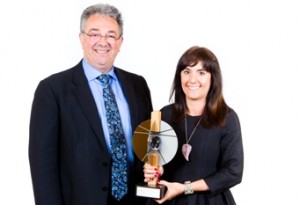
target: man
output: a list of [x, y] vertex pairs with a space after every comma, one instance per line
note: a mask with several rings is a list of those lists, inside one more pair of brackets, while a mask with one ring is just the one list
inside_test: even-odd
[[[123, 22], [121, 14], [115, 7], [105, 4], [99, 4], [88, 7], [84, 10], [81, 17], [79, 37], [83, 48], [83, 58], [77, 65], [70, 69], [53, 75], [41, 81], [36, 89], [33, 102], [30, 124], [29, 157], [36, 205], [119, 205], [142, 204], [143, 198], [135, 197], [135, 187], [137, 183], [143, 181], [142, 163], [137, 160], [132, 150], [132, 134], [134, 130], [141, 122], [150, 118], [152, 107], [150, 92], [147, 83], [143, 77], [123, 70], [114, 66], [114, 61], [119, 51], [123, 41]], [[111, 88], [115, 96], [125, 138], [127, 153], [121, 156], [127, 156], [127, 175], [124, 179], [127, 187], [123, 195], [116, 199], [111, 189], [115, 186], [112, 184], [114, 171], [112, 171], [112, 141], [116, 136], [110, 136], [112, 130], [108, 130], [109, 123], [103, 95], [103, 86], [99, 79], [102, 74], [108, 74]], [[120, 195], [119, 187], [115, 191]]]

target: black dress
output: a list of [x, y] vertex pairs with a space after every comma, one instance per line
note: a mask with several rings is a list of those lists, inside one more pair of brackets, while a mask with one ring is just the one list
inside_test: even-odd
[[[162, 110], [162, 120], [171, 125], [176, 133], [178, 140], [178, 150], [174, 158], [169, 163], [164, 166], [164, 173], [160, 180], [166, 180], [170, 182], [176, 182], [183, 183], [186, 181], [195, 181], [200, 179], [204, 179], [210, 190], [203, 192], [194, 192], [194, 194], [177, 196], [173, 199], [162, 204], [183, 205], [236, 205], [234, 199], [229, 189], [230, 188], [240, 183], [242, 179], [243, 169], [243, 149], [241, 131], [239, 120], [237, 115], [233, 109], [228, 113], [225, 127], [203, 128], [200, 123], [188, 143], [192, 146], [192, 150], [189, 156], [189, 162], [184, 158], [181, 149], [182, 145], [186, 143], [185, 128], [185, 124], [184, 120], [177, 124], [172, 121], [173, 104], [163, 107]], [[187, 136], [189, 137], [201, 116], [187, 116]]]

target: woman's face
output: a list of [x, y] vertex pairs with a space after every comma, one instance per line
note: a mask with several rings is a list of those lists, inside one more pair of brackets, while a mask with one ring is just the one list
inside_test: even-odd
[[195, 66], [191, 67], [187, 67], [181, 71], [181, 85], [184, 92], [186, 96], [186, 101], [199, 101], [205, 102], [207, 94], [208, 94], [210, 88], [211, 82], [211, 74], [204, 69], [201, 61], [199, 61]]

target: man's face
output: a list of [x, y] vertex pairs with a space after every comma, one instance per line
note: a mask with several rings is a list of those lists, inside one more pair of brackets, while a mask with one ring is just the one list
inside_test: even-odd
[[86, 22], [84, 27], [84, 31], [80, 35], [80, 39], [83, 49], [84, 57], [90, 65], [96, 68], [103, 73], [107, 73], [112, 67], [115, 59], [119, 51], [123, 41], [123, 37], [120, 37], [120, 33], [118, 23], [112, 18], [105, 16], [100, 15], [96, 14], [89, 17]]

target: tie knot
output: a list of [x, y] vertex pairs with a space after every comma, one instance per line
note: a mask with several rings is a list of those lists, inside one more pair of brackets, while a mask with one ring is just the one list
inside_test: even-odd
[[98, 78], [102, 85], [108, 85], [109, 83], [110, 76], [107, 74], [103, 74], [98, 77]]

